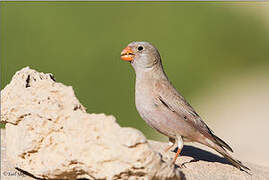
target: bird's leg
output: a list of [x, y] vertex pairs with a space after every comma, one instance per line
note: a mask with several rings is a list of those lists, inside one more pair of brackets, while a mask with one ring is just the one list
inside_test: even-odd
[[174, 146], [174, 143], [173, 143], [169, 141], [169, 143], [168, 147], [166, 147], [164, 151], [167, 152]]
[[177, 152], [173, 160], [173, 163], [175, 163], [177, 159], [178, 155], [179, 156], [182, 149], [180, 149], [178, 148]]
[[173, 162], [174, 164], [176, 161], [178, 156], [179, 156], [184, 144], [181, 136], [177, 136], [177, 148], [178, 148], [175, 156]]
[[169, 143], [168, 147], [166, 147], [164, 151], [166, 152], [170, 151], [168, 150], [170, 149], [174, 146], [175, 142], [175, 139], [171, 138], [169, 138]]

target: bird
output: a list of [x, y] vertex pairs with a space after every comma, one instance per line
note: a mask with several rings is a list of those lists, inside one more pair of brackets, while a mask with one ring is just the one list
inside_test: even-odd
[[135, 41], [128, 44], [122, 51], [120, 57], [122, 60], [130, 62], [136, 74], [135, 87], [135, 102], [136, 108], [141, 117], [151, 127], [169, 138], [169, 145], [165, 150], [165, 152], [169, 151], [172, 147], [176, 146], [177, 150], [173, 162], [174, 164], [180, 154], [185, 142], [197, 142], [207, 146], [215, 150], [228, 160], [232, 165], [241, 170], [251, 170], [238, 160], [234, 159], [227, 151], [233, 152], [232, 148], [220, 138], [216, 136], [213, 132], [196, 112], [194, 109], [176, 89], [169, 80], [163, 68], [161, 57], [159, 52], [150, 42], [143, 42]]

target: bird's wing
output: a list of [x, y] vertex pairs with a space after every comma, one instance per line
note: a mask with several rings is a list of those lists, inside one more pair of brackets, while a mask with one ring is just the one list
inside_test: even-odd
[[213, 133], [200, 117], [186, 100], [178, 92], [172, 85], [169, 81], [157, 81], [155, 85], [156, 90], [159, 97], [157, 97], [164, 105], [179, 116], [196, 129], [198, 130], [206, 136], [210, 135]]
[[232, 151], [232, 149], [229, 145], [219, 138], [213, 134], [213, 132], [206, 124], [185, 99], [184, 97], [179, 94], [179, 93], [173, 86], [169, 81], [161, 80], [162, 81], [157, 81], [155, 84], [155, 91], [157, 95], [157, 97], [161, 103], [175, 113], [182, 119], [183, 119], [191, 126], [197, 130], [210, 140], [212, 140], [218, 144], [222, 147], [224, 147], [230, 151]]

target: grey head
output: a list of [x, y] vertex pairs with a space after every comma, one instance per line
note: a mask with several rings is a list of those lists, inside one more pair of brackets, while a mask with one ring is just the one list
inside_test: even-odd
[[148, 42], [141, 42], [136, 41], [129, 43], [125, 49], [121, 52], [121, 59], [131, 62], [132, 65], [136, 72], [138, 70], [151, 68], [157, 65], [161, 65], [161, 58], [159, 53], [157, 49], [153, 45]]

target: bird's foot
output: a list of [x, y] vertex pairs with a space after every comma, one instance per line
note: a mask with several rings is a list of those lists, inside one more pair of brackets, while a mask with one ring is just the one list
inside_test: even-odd
[[175, 145], [173, 144], [171, 145], [170, 145], [164, 149], [165, 154], [166, 153]]
[[171, 138], [169, 138], [169, 143], [168, 147], [165, 148], [164, 151], [166, 154], [175, 144], [175, 139]]

